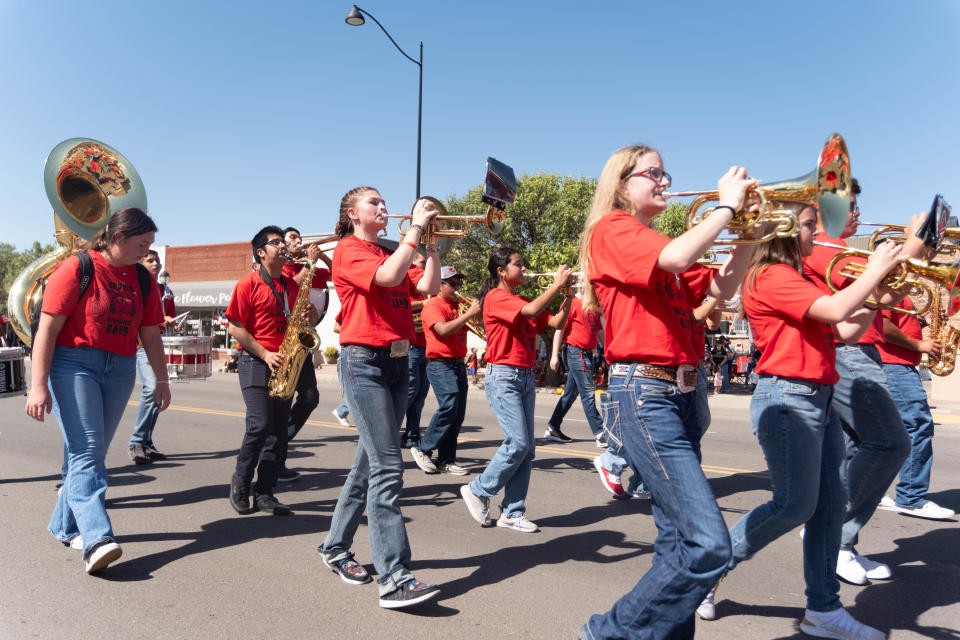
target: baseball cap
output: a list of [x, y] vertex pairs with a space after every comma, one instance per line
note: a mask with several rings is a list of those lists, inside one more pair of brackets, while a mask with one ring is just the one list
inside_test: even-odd
[[449, 266], [442, 266], [440, 273], [441, 279], [444, 280], [457, 276], [462, 277], [453, 267]]

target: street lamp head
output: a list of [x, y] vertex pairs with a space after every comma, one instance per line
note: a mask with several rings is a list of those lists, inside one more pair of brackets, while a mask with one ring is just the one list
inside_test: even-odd
[[355, 26], [362, 26], [365, 22], [365, 20], [359, 9], [355, 4], [348, 14], [345, 20], [348, 25]]
[[162, 287], [168, 285], [171, 278], [169, 273], [165, 269], [158, 274], [157, 281]]

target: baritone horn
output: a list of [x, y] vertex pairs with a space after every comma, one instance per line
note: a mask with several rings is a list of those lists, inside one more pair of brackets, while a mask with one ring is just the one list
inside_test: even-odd
[[[913, 310], [883, 304], [873, 300], [867, 300], [880, 308], [910, 315], [922, 315], [926, 313], [934, 299], [935, 292], [931, 282], [945, 290], [950, 298], [956, 298], [958, 291], [958, 278], [960, 278], [960, 261], [952, 262], [937, 262], [913, 258], [896, 266], [881, 282], [882, 287], [920, 298]], [[873, 252], [835, 244], [815, 241], [817, 245], [840, 249], [827, 265], [825, 279], [828, 286], [834, 293], [841, 289], [834, 280], [838, 278], [858, 279], [864, 272], [867, 266], [864, 261], [851, 260], [841, 265], [840, 262], [852, 258], [869, 258]]]
[[[760, 198], [759, 212], [737, 211], [725, 228], [736, 236], [716, 239], [719, 244], [759, 244], [778, 238], [794, 237], [798, 232], [797, 215], [783, 205], [792, 203], [816, 207], [827, 234], [831, 237], [838, 237], [846, 221], [852, 200], [852, 184], [849, 156], [844, 139], [834, 132], [827, 140], [821, 149], [815, 169], [806, 175], [793, 179], [763, 184], [749, 190], [747, 195], [754, 193]], [[697, 196], [689, 205], [686, 217], [686, 228], [690, 229], [705, 220], [715, 208], [699, 211], [706, 203], [719, 200], [719, 190], [664, 193], [665, 197]], [[758, 238], [749, 235], [773, 224], [773, 229]]]

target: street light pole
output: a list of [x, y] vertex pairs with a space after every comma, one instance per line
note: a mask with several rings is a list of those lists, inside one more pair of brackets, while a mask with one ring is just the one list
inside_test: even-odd
[[417, 134], [417, 155], [416, 178], [416, 198], [419, 199], [420, 195], [421, 161], [422, 115], [423, 60], [423, 42], [419, 43], [419, 60], [413, 58], [402, 49], [378, 20], [371, 14], [354, 4], [345, 20], [348, 25], [355, 26], [361, 26], [365, 23], [364, 14], [373, 20], [390, 40], [401, 54], [419, 67], [418, 121]]

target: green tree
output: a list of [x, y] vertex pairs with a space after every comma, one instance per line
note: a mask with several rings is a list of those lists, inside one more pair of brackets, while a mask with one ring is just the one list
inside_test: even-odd
[[[451, 265], [465, 275], [464, 294], [474, 297], [478, 294], [481, 283], [487, 274], [487, 264], [491, 251], [498, 246], [512, 246], [522, 254], [528, 272], [553, 272], [561, 263], [575, 268], [578, 262], [579, 241], [596, 185], [595, 178], [561, 176], [557, 174], [539, 173], [532, 175], [521, 175], [517, 181], [517, 197], [515, 202], [506, 208], [503, 232], [493, 237], [483, 224], [472, 224], [467, 237], [451, 241], [442, 263]], [[481, 201], [482, 187], [478, 186], [459, 197], [451, 196], [445, 201], [449, 214], [474, 217], [485, 213], [488, 207]], [[540, 293], [534, 284], [526, 284], [517, 291], [533, 298]]]
[[682, 234], [686, 229], [685, 223], [686, 221], [687, 205], [677, 202], [671, 202], [666, 210], [654, 218], [653, 223], [653, 228], [660, 233], [671, 238], [675, 238]]
[[54, 245], [42, 245], [36, 240], [31, 247], [22, 251], [17, 251], [14, 245], [6, 243], [0, 243], [0, 311], [6, 315], [9, 290], [17, 276], [29, 263], [54, 249]]

